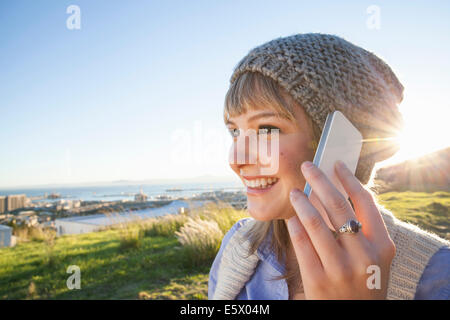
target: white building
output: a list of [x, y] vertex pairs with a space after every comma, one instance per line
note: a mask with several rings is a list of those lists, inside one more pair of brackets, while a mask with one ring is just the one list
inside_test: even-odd
[[55, 201], [55, 206], [56, 210], [64, 210], [68, 211], [76, 208], [80, 208], [81, 204], [81, 201], [79, 200], [68, 200], [62, 199], [56, 202]]
[[57, 236], [68, 234], [78, 234], [92, 232], [98, 230], [103, 226], [96, 223], [99, 217], [105, 215], [99, 214], [100, 215], [80, 216], [67, 218], [57, 219], [53, 222], [57, 231]]
[[67, 234], [78, 234], [96, 231], [104, 227], [105, 227], [117, 224], [130, 222], [138, 220], [142, 220], [167, 214], [175, 214], [180, 212], [180, 208], [183, 208], [183, 212], [187, 207], [196, 207], [201, 205], [204, 201], [197, 201], [189, 203], [181, 200], [176, 200], [162, 207], [145, 209], [129, 213], [115, 214], [111, 215], [99, 214], [92, 215], [71, 217], [67, 218], [55, 219], [55, 227], [57, 231], [57, 235], [59, 236]]
[[15, 238], [16, 237], [12, 235], [12, 228], [8, 226], [2, 225], [0, 225], [0, 247], [11, 247], [15, 245], [16, 243]]

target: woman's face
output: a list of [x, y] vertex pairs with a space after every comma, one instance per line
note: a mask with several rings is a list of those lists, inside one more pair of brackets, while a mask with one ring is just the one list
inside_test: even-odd
[[[226, 127], [233, 133], [239, 133], [233, 140], [233, 144], [230, 149], [230, 166], [243, 182], [247, 189], [248, 209], [251, 216], [257, 220], [264, 221], [289, 218], [295, 214], [289, 200], [289, 194], [292, 188], [296, 187], [303, 191], [305, 181], [300, 169], [301, 164], [307, 160], [312, 161], [314, 154], [312, 125], [301, 106], [294, 109], [296, 123], [276, 115], [276, 112], [268, 109], [256, 110], [249, 110], [245, 113], [235, 117], [230, 117]], [[262, 162], [256, 148], [249, 148], [249, 138], [245, 139], [245, 148], [238, 148], [238, 141], [246, 137], [252, 128], [257, 134], [260, 129], [279, 129], [279, 150], [272, 153], [270, 149], [271, 139], [267, 141], [269, 159]], [[278, 169], [268, 174], [260, 173], [270, 166], [275, 167], [278, 160]], [[244, 163], [238, 163], [239, 152], [242, 158]], [[249, 161], [251, 153], [257, 161]], [[259, 183], [259, 187], [254, 186]]]

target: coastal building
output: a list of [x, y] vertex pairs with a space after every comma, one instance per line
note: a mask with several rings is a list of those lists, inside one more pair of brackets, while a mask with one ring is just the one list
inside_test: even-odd
[[87, 233], [99, 230], [103, 225], [96, 223], [97, 218], [99, 218], [104, 215], [92, 215], [88, 216], [80, 216], [68, 218], [57, 219], [53, 222], [56, 229], [58, 236], [69, 234], [78, 234]]
[[36, 214], [36, 212], [32, 210], [28, 210], [24, 211], [20, 211], [18, 214], [18, 216], [32, 216]]
[[20, 194], [16, 195], [8, 195], [6, 198], [6, 211], [13, 211], [17, 209], [24, 208], [26, 203], [26, 195], [24, 194]]
[[15, 238], [12, 234], [12, 228], [8, 226], [2, 225], [0, 225], [0, 248], [3, 247], [10, 247], [15, 245]]
[[46, 198], [51, 199], [57, 199], [61, 198], [61, 195], [58, 193], [51, 193], [51, 194], [47, 196], [47, 192], [45, 195], [46, 195]]
[[0, 196], [0, 214], [2, 214], [6, 212], [6, 196]]
[[16, 221], [24, 224], [30, 227], [38, 224], [38, 217], [35, 211], [30, 210], [28, 211], [20, 211], [15, 217]]
[[61, 199], [54, 203], [55, 207], [55, 209], [59, 211], [62, 210], [67, 210], [65, 211], [71, 210], [76, 208], [80, 208], [81, 204], [81, 201], [79, 200], [69, 200]]
[[161, 195], [158, 195], [154, 197], [156, 201], [157, 200], [169, 200], [173, 199], [173, 197], [169, 195], [164, 195], [165, 194]]
[[147, 201], [148, 197], [147, 195], [143, 193], [142, 187], [141, 186], [140, 193], [135, 195], [135, 201], [138, 202], [143, 202]]

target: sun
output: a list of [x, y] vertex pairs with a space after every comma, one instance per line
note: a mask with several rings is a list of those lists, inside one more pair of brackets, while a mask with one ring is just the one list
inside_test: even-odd
[[449, 141], [446, 139], [447, 135], [442, 133], [447, 130], [446, 126], [439, 128], [439, 124], [436, 124], [435, 119], [428, 121], [427, 115], [423, 111], [419, 112], [411, 112], [413, 111], [403, 114], [405, 121], [404, 129], [393, 139], [398, 143], [400, 148], [398, 152], [390, 158], [383, 162], [383, 165], [388, 165], [405, 161], [406, 160], [416, 158], [449, 146]]

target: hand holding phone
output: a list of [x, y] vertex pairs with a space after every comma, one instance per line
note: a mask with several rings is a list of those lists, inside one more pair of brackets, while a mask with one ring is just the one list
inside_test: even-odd
[[[334, 171], [334, 165], [337, 160], [343, 161], [353, 174], [355, 172], [362, 146], [362, 135], [344, 115], [338, 110], [328, 114], [313, 161], [314, 165], [321, 169], [333, 183], [340, 192], [347, 198], [348, 197]], [[309, 197], [311, 192], [311, 186], [307, 182], [303, 192]]]
[[[328, 114], [314, 158], [313, 162], [315, 166], [322, 170], [327, 177], [344, 197], [348, 199], [347, 193], [336, 175], [334, 168], [335, 163], [339, 160], [343, 161], [349, 170], [354, 174], [357, 166], [362, 146], [363, 137], [356, 127], [338, 110]], [[312, 196], [313, 191], [309, 183], [305, 183], [304, 194], [309, 198], [313, 205], [322, 213], [326, 215], [325, 210], [315, 196]]]
[[[362, 145], [362, 136], [341, 113], [336, 112], [328, 116], [313, 163], [307, 162], [302, 163], [301, 169], [306, 181], [304, 193], [295, 188], [290, 191], [290, 201], [297, 214], [286, 221], [288, 230], [300, 270], [302, 282], [306, 299], [386, 299], [390, 268], [395, 255], [395, 247], [374, 200], [354, 175]], [[367, 266], [379, 266], [382, 282], [377, 290], [373, 290], [367, 284]], [[350, 221], [360, 225], [356, 230], [350, 227]], [[349, 201], [349, 196], [355, 205], [353, 209]], [[338, 230], [336, 234], [329, 230]], [[336, 166], [338, 160], [343, 162]]]

